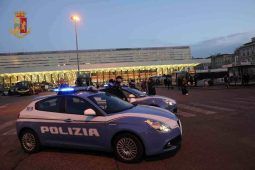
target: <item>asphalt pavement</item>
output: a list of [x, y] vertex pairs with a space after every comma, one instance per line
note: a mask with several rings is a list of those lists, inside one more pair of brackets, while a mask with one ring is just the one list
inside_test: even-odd
[[[130, 164], [123, 163], [115, 160], [111, 153], [107, 153], [82, 150], [77, 150], [58, 148], [45, 148], [39, 153], [29, 155], [23, 152], [18, 140], [15, 129], [15, 121], [19, 112], [37, 96], [0, 96], [0, 170], [17, 169], [93, 169], [176, 169], [205, 169], [209, 170], [222, 169], [255, 169], [255, 91], [255, 87], [250, 87], [246, 88], [242, 87], [226, 89], [223, 87], [219, 88], [199, 88], [191, 89], [188, 96], [184, 96], [177, 89], [171, 90], [164, 88], [158, 88], [156, 93], [176, 99], [178, 103], [178, 115], [182, 121], [183, 129], [183, 140], [181, 149], [175, 154], [166, 154], [149, 157], [145, 157], [140, 163]], [[42, 93], [39, 95], [46, 95], [50, 93]]]

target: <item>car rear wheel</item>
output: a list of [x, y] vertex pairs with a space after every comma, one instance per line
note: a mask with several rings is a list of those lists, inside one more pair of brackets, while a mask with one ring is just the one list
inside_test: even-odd
[[33, 153], [39, 151], [40, 147], [40, 143], [38, 138], [35, 132], [29, 129], [27, 130], [22, 131], [20, 137], [20, 141], [21, 145], [25, 152], [29, 153]]
[[117, 136], [114, 141], [114, 152], [117, 159], [123, 162], [131, 163], [140, 161], [142, 157], [144, 154], [144, 148], [142, 142], [134, 135], [127, 133], [125, 133]]

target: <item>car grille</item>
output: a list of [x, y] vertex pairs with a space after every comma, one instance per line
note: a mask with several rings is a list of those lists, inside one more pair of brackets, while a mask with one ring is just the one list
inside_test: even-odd
[[178, 135], [178, 136], [174, 138], [167, 142], [167, 143], [164, 147], [164, 149], [174, 148], [173, 147], [175, 148], [178, 147], [181, 143], [182, 139], [181, 135]]
[[174, 108], [173, 111], [173, 113], [177, 113], [177, 108]]

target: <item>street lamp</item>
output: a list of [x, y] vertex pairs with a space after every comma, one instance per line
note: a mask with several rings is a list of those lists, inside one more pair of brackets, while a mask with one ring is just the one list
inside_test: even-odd
[[78, 46], [77, 31], [77, 22], [81, 21], [80, 20], [79, 16], [77, 15], [73, 15], [72, 14], [71, 19], [74, 23], [75, 27], [75, 31], [76, 43], [76, 48], [77, 62], [78, 71], [78, 75], [77, 78], [80, 74], [79, 59], [78, 52]]

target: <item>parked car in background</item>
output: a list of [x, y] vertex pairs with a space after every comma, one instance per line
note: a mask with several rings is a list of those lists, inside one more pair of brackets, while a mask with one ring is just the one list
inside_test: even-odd
[[31, 95], [36, 94], [33, 83], [29, 81], [23, 81], [16, 83], [17, 88], [16, 89], [17, 93], [20, 95]]
[[16, 95], [17, 93], [17, 85], [13, 85], [15, 86], [11, 86], [9, 89], [9, 95]]
[[15, 85], [14, 86], [8, 87], [4, 87], [2, 92], [1, 92], [4, 96], [13, 95], [17, 94], [16, 88], [18, 87]]
[[57, 86], [55, 85], [54, 84], [49, 82], [44, 81], [40, 83], [40, 84], [42, 91], [49, 91], [49, 90], [54, 88]]
[[3, 97], [4, 96], [8, 96], [9, 94], [9, 90], [11, 90], [7, 87], [5, 87], [2, 92]]
[[[170, 111], [174, 113], [178, 112], [177, 111], [177, 104], [175, 100], [167, 97], [156, 95], [148, 95], [144, 92], [140, 91], [140, 90], [124, 86], [124, 87], [120, 88], [122, 89], [122, 91], [126, 97], [127, 101], [133, 104], [146, 105], [158, 107], [169, 110]], [[114, 95], [110, 89], [106, 87], [100, 90], [106, 92], [113, 94], [111, 95]]]

